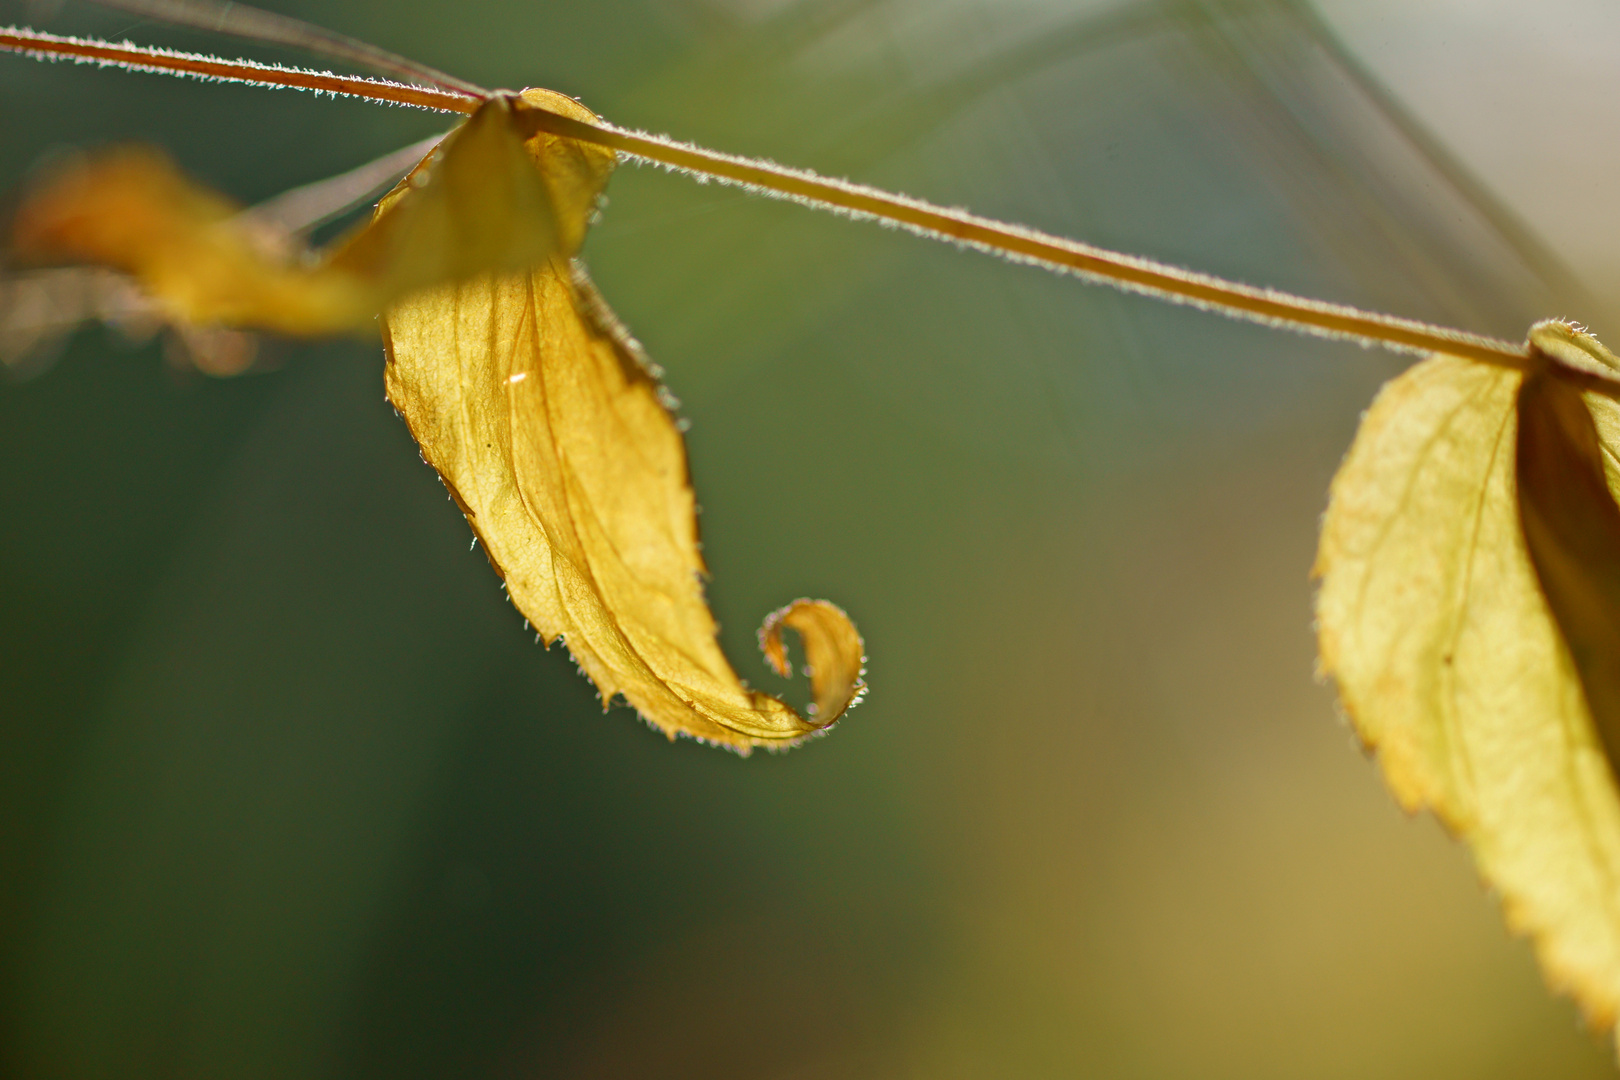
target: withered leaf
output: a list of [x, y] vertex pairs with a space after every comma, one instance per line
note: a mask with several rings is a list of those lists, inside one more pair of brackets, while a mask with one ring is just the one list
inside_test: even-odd
[[[719, 649], [714, 622], [702, 595], [703, 566], [683, 441], [649, 365], [575, 262], [561, 252], [526, 274], [495, 273], [422, 291], [392, 306], [385, 315], [388, 393], [503, 575], [510, 598], [548, 642], [560, 637], [605, 699], [619, 695], [670, 736], [682, 734], [740, 749], [790, 745], [834, 723], [862, 689], [862, 643], [844, 612], [822, 601], [799, 601], [773, 616], [762, 632], [762, 644], [777, 670], [784, 671], [779, 630], [791, 626], [805, 642], [817, 707], [807, 720], [777, 698], [745, 687]], [[580, 228], [614, 161], [609, 153], [541, 133], [528, 142], [558, 207], [571, 207]], [[524, 99], [585, 120], [592, 115], [572, 100], [529, 90]]]
[[[1620, 409], [1602, 395], [1581, 392], [1551, 366], [1535, 375], [1437, 354], [1388, 384], [1367, 414], [1332, 487], [1315, 573], [1322, 580], [1316, 609], [1323, 671], [1334, 678], [1354, 729], [1376, 754], [1392, 792], [1407, 810], [1429, 808], [1470, 845], [1481, 874], [1500, 892], [1509, 924], [1530, 937], [1551, 983], [1574, 995], [1593, 1024], [1611, 1028], [1620, 1014], [1620, 804], [1613, 770], [1571, 651], [1614, 647], [1602, 628], [1613, 587], [1595, 579], [1613, 573], [1612, 528], [1614, 473], [1595, 469], [1598, 449], [1611, 457], [1620, 443]], [[1613, 365], [1615, 359], [1595, 340], [1562, 324], [1542, 323], [1531, 330], [1531, 343], [1569, 369]], [[1562, 628], [1547, 598], [1576, 612]], [[1525, 533], [1537, 537], [1538, 565], [1531, 561]], [[1538, 564], [1557, 582], [1544, 595]], [[1589, 408], [1597, 427], [1582, 430], [1581, 417]], [[1527, 498], [1520, 521], [1520, 468]]]
[[326, 334], [369, 327], [382, 307], [414, 289], [487, 270], [529, 267], [583, 237], [583, 217], [577, 227], [568, 206], [569, 236], [559, 232], [560, 215], [543, 180], [523, 148], [509, 100], [494, 97], [448, 137], [413, 174], [413, 197], [315, 260], [269, 236], [231, 202], [186, 180], [166, 157], [148, 148], [128, 147], [81, 159], [57, 170], [36, 185], [20, 206], [13, 229], [14, 252], [22, 259], [96, 264], [128, 272], [174, 321], [251, 327], [295, 335]]
[[[128, 274], [99, 265], [76, 265], [14, 270], [0, 258], [0, 363], [13, 374], [29, 377], [48, 368], [71, 335], [85, 323], [103, 323], [129, 342], [142, 342], [162, 332], [165, 358], [173, 365], [217, 376], [240, 375], [260, 358], [259, 337], [251, 332], [191, 322], [166, 310]], [[391, 186], [435, 147], [443, 135], [431, 136], [343, 173], [286, 191], [237, 214], [234, 221], [261, 248], [285, 260], [305, 253], [308, 232], [370, 201]]]

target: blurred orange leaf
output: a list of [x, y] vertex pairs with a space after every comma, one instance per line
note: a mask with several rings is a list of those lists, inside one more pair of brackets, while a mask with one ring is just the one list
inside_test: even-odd
[[417, 288], [492, 268], [529, 267], [559, 249], [558, 211], [516, 132], [509, 102], [491, 99], [428, 157], [434, 167], [415, 171], [415, 195], [315, 260], [262, 227], [230, 201], [185, 179], [168, 159], [150, 148], [126, 147], [75, 161], [54, 171], [23, 199], [13, 229], [16, 255], [24, 259], [90, 263], [126, 271], [178, 322], [248, 326], [301, 336], [368, 328], [384, 305]]

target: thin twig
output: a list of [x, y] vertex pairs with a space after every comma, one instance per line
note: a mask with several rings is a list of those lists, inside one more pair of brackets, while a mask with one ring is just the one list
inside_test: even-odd
[[[523, 104], [518, 109], [529, 128], [598, 145], [678, 171], [742, 186], [749, 191], [868, 219], [1135, 292], [1253, 322], [1412, 353], [1440, 352], [1522, 369], [1529, 363], [1525, 346], [1417, 321], [1249, 286], [1112, 251], [766, 161], [738, 157], [600, 122], [587, 123]], [[431, 90], [382, 80], [343, 76], [112, 43], [65, 38], [13, 27], [0, 31], [0, 48], [47, 59], [66, 59], [271, 86], [286, 86], [470, 115], [486, 98], [460, 92]]]
[[366, 204], [373, 202], [428, 154], [445, 136], [441, 133], [418, 141], [346, 172], [285, 191], [244, 211], [250, 218], [290, 233], [308, 233]]
[[162, 21], [267, 43], [294, 47], [366, 68], [379, 74], [412, 82], [482, 96], [488, 93], [485, 89], [368, 43], [289, 17], [238, 3], [215, 0], [93, 0], [100, 5]]
[[1493, 363], [1524, 366], [1525, 347], [1489, 337], [1237, 283], [913, 199], [757, 159], [742, 158], [600, 122], [594, 125], [531, 107], [522, 113], [536, 129], [596, 144], [673, 169], [735, 184], [751, 191], [878, 221], [926, 236], [980, 249], [1015, 261], [1026, 262], [1172, 302], [1186, 304], [1244, 320], [1409, 352], [1444, 352]]
[[471, 114], [485, 98], [481, 95], [457, 91], [431, 89], [383, 80], [221, 58], [152, 47], [52, 35], [26, 28], [9, 27], [0, 29], [0, 50], [17, 52], [42, 60], [69, 60], [148, 72], [181, 75], [269, 87], [286, 87], [447, 112]]

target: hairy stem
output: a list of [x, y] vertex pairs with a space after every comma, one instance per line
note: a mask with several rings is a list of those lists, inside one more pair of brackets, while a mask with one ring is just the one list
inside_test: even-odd
[[[1528, 363], [1525, 346], [1416, 321], [1245, 285], [1030, 230], [871, 188], [761, 161], [729, 155], [600, 122], [592, 124], [526, 106], [520, 112], [532, 129], [592, 143], [675, 170], [742, 186], [748, 190], [883, 223], [1169, 301], [1191, 305], [1239, 319], [1408, 352], [1442, 352], [1490, 363], [1525, 368]], [[196, 55], [119, 43], [60, 37], [26, 29], [0, 29], [0, 48], [46, 59], [63, 59], [278, 87], [290, 87], [469, 115], [486, 99], [478, 94]]]
[[878, 221], [922, 234], [1165, 300], [1211, 310], [1235, 318], [1415, 353], [1438, 351], [1494, 363], [1524, 367], [1526, 355], [1524, 346], [1416, 321], [1249, 286], [1047, 234], [876, 189], [762, 161], [729, 155], [649, 134], [629, 131], [606, 123], [590, 124], [539, 110], [530, 110], [534, 128], [593, 143], [676, 170], [735, 184], [755, 192]]
[[18, 52], [38, 59], [65, 60], [151, 72], [180, 75], [272, 87], [295, 88], [447, 112], [471, 114], [485, 98], [465, 91], [427, 88], [378, 79], [351, 76], [180, 52], [166, 49], [52, 35], [25, 28], [0, 28], [0, 50]]
[[357, 39], [329, 31], [306, 22], [239, 3], [216, 0], [94, 0], [104, 6], [178, 25], [244, 37], [258, 42], [282, 45], [317, 52], [344, 63], [352, 63], [384, 76], [481, 96], [488, 94], [483, 88]]

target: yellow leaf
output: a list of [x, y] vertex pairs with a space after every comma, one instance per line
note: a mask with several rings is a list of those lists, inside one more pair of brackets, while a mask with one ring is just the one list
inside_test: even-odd
[[[1364, 743], [1375, 751], [1391, 790], [1406, 809], [1430, 808], [1471, 847], [1482, 875], [1500, 892], [1510, 926], [1531, 936], [1549, 981], [1575, 996], [1592, 1023], [1608, 1029], [1620, 1014], [1620, 797], [1577, 670], [1530, 559], [1520, 521], [1516, 461], [1526, 464], [1539, 495], [1528, 500], [1525, 515], [1564, 537], [1570, 523], [1592, 521], [1591, 491], [1573, 501], [1549, 490], [1577, 479], [1549, 476], [1546, 469], [1567, 465], [1580, 432], [1569, 411], [1584, 402], [1597, 414], [1597, 434], [1611, 455], [1620, 444], [1620, 411], [1606, 398], [1573, 390], [1549, 367], [1523, 385], [1529, 443], [1517, 438], [1523, 372], [1436, 354], [1390, 383], [1374, 402], [1333, 484], [1315, 571], [1321, 581], [1317, 612], [1322, 669], [1336, 680], [1346, 712]], [[1531, 343], [1564, 365], [1588, 370], [1614, 362], [1599, 343], [1559, 323], [1533, 327]]]
[[126, 271], [178, 322], [251, 327], [304, 336], [367, 328], [381, 309], [403, 294], [440, 281], [461, 279], [490, 268], [511, 269], [535, 265], [557, 250], [572, 251], [583, 237], [583, 218], [574, 205], [559, 208], [526, 152], [510, 101], [494, 97], [446, 139], [411, 176], [411, 199], [390, 202], [397, 206], [316, 261], [272, 242], [227, 199], [190, 183], [163, 155], [146, 148], [123, 148], [75, 162], [38, 184], [20, 206], [13, 231], [17, 254], [25, 258], [93, 263]]
[[[503, 578], [511, 600], [548, 642], [560, 637], [607, 702], [618, 693], [661, 730], [740, 748], [790, 745], [832, 724], [861, 692], [862, 644], [847, 616], [828, 603], [799, 601], [773, 616], [761, 633], [766, 654], [784, 675], [780, 627], [795, 628], [805, 643], [817, 707], [808, 720], [774, 697], [745, 687], [722, 655], [702, 592], [703, 565], [683, 440], [639, 347], [618, 324], [578, 264], [559, 254], [529, 273], [489, 275], [420, 292], [391, 307], [385, 317], [388, 392], [432, 465], [438, 470]], [[560, 206], [573, 206], [580, 229], [613, 160], [602, 152], [539, 133], [529, 145]], [[572, 100], [531, 90], [524, 97], [568, 116], [592, 117]]]

